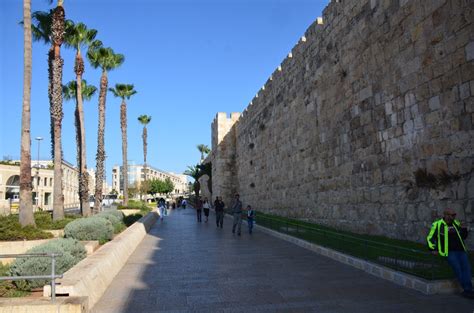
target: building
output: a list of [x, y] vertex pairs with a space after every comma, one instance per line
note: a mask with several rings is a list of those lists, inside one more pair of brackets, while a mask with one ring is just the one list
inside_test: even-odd
[[[174, 191], [171, 193], [174, 195], [184, 195], [187, 191], [187, 179], [186, 175], [180, 174], [176, 174], [171, 172], [167, 172], [154, 168], [153, 166], [147, 165], [147, 170], [146, 179], [148, 180], [157, 179], [164, 180], [168, 178], [173, 182], [174, 186]], [[145, 180], [145, 172], [144, 165], [139, 164], [137, 165], [132, 163], [128, 165], [128, 175], [129, 187], [132, 186], [140, 187], [141, 183]], [[123, 187], [122, 166], [115, 165], [112, 170], [112, 190], [118, 191], [123, 196]]]
[[[40, 208], [44, 210], [52, 210], [53, 202], [53, 194], [54, 176], [53, 163], [49, 160], [42, 160], [38, 161], [32, 161], [32, 166], [31, 170], [32, 178], [32, 188], [33, 206], [35, 211]], [[16, 212], [19, 203], [20, 179], [20, 161], [4, 161], [0, 166], [0, 213]], [[79, 206], [78, 186], [78, 170], [70, 163], [63, 160], [62, 166], [63, 176], [64, 208], [71, 208]]]

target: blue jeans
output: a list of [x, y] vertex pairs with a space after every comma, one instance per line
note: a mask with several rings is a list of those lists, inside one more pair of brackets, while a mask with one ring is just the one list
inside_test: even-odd
[[456, 276], [464, 291], [471, 292], [472, 290], [471, 273], [471, 269], [467, 253], [463, 251], [449, 251], [448, 254], [447, 260], [449, 264], [452, 268]]
[[247, 218], [248, 226], [249, 235], [250, 234], [252, 234], [253, 226], [254, 219], [252, 218]]

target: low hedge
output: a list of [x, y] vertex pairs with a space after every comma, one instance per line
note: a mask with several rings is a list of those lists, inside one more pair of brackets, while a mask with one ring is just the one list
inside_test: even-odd
[[141, 213], [137, 213], [135, 214], [129, 215], [124, 217], [123, 221], [126, 226], [128, 227], [135, 223], [137, 221], [145, 215]]
[[146, 203], [141, 201], [138, 201], [130, 200], [126, 206], [122, 205], [120, 205], [116, 208], [119, 210], [128, 209], [136, 209], [144, 211], [149, 210], [151, 210], [150, 209]]
[[36, 226], [41, 229], [46, 230], [50, 230], [63, 229], [66, 225], [80, 216], [76, 215], [69, 215], [65, 217], [66, 218], [60, 220], [54, 221], [52, 219], [51, 213], [47, 212], [38, 212], [34, 214]]
[[[60, 253], [63, 255], [56, 258], [56, 274], [62, 274], [71, 268], [87, 256], [86, 250], [78, 240], [61, 238], [59, 239], [53, 240], [28, 250], [26, 253]], [[10, 272], [12, 276], [29, 276], [46, 275], [51, 274], [51, 258], [47, 257], [31, 257], [29, 258], [19, 258], [14, 261], [10, 268]], [[47, 279], [38, 279], [34, 280], [21, 280], [13, 282], [19, 290], [30, 290], [34, 288], [42, 287], [51, 281]]]
[[0, 241], [6, 241], [27, 240], [46, 239], [54, 237], [52, 234], [32, 226], [28, 226], [22, 227], [19, 222], [19, 218], [18, 215], [10, 215], [8, 216], [0, 216]]
[[107, 214], [112, 215], [116, 217], [121, 221], [123, 220], [124, 215], [122, 211], [116, 210], [107, 210], [109, 211], [105, 211], [101, 212], [98, 214], [97, 215]]
[[[100, 213], [95, 216], [99, 217], [104, 218], [109, 221], [112, 225], [114, 230], [114, 234], [118, 234], [126, 228], [123, 222], [122, 223], [123, 216], [122, 212], [116, 211], [106, 211]], [[118, 216], [118, 214], [112, 212], [116, 212], [120, 213], [120, 218], [116, 216]]]
[[112, 239], [114, 232], [114, 228], [111, 222], [106, 219], [107, 218], [96, 216], [91, 217], [78, 219], [70, 223], [65, 227], [64, 232], [66, 238], [73, 238], [79, 240], [98, 240], [102, 242], [108, 241]]

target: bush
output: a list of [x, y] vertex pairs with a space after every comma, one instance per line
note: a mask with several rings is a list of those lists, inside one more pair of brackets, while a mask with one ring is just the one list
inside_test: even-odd
[[109, 211], [104, 211], [99, 213], [98, 215], [104, 214], [108, 214], [112, 215], [116, 217], [121, 221], [123, 220], [124, 215], [122, 211], [116, 210], [107, 210]]
[[113, 238], [114, 229], [111, 222], [104, 218], [100, 217], [92, 216], [94, 217], [84, 218], [78, 219], [70, 223], [65, 227], [64, 232], [66, 238], [73, 238], [79, 240], [92, 240], [107, 241]]
[[60, 220], [54, 221], [52, 219], [51, 213], [47, 212], [38, 212], [34, 214], [36, 225], [38, 228], [48, 230], [62, 229], [70, 222], [79, 217], [80, 216], [74, 215], [76, 216], [69, 215], [65, 217], [66, 218]]
[[25, 240], [46, 239], [51, 238], [54, 236], [50, 233], [45, 232], [40, 229], [30, 226], [21, 227], [18, 215], [14, 215], [4, 216], [0, 216], [0, 241], [8, 241]]
[[127, 206], [121, 205], [120, 204], [117, 208], [118, 210], [129, 209], [148, 210], [149, 210], [149, 208], [145, 202], [139, 201], [130, 200]]
[[123, 221], [126, 226], [128, 227], [130, 226], [144, 216], [144, 215], [140, 213], [136, 213], [136, 214], [129, 215], [124, 217]]
[[117, 214], [113, 214], [112, 211], [108, 211], [106, 212], [102, 212], [96, 215], [98, 217], [104, 218], [108, 220], [112, 225], [114, 230], [114, 234], [115, 234], [119, 233], [125, 229], [125, 226], [122, 221], [122, 216], [123, 218], [122, 212], [118, 212], [122, 215], [118, 219]]
[[[56, 274], [62, 274], [78, 263], [87, 256], [85, 249], [77, 240], [60, 238], [46, 243], [28, 250], [27, 253], [62, 253], [62, 256], [56, 258]], [[51, 274], [51, 258], [47, 257], [32, 257], [28, 258], [19, 258], [14, 261], [10, 268], [11, 276], [46, 275]], [[21, 290], [30, 290], [33, 288], [41, 287], [50, 282], [50, 280], [44, 279], [38, 279], [36, 280], [26, 280], [14, 281], [17, 288]]]

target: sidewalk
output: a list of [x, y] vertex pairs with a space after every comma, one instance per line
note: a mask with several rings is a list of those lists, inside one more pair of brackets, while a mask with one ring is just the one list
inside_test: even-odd
[[231, 234], [231, 219], [225, 219], [223, 229], [216, 228], [214, 215], [210, 215], [209, 223], [197, 223], [194, 209], [178, 209], [171, 212], [163, 222], [158, 221], [147, 236], [142, 241], [101, 299], [92, 311], [97, 313], [168, 312], [321, 312], [336, 313], [341, 312], [360, 313], [375, 312], [428, 312], [433, 313], [460, 312], [473, 313], [474, 301], [455, 295], [426, 296], [421, 293], [398, 286], [284, 241], [256, 231], [250, 236], [244, 222], [241, 237]]

